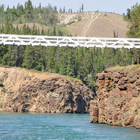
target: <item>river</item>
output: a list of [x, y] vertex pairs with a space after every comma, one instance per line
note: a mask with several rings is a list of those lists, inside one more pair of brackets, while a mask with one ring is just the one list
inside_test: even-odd
[[110, 126], [102, 124], [91, 124], [90, 121], [90, 115], [88, 114], [41, 114], [11, 113], [0, 113], [0, 140], [140, 140], [140, 134], [139, 130], [127, 128], [117, 127]]

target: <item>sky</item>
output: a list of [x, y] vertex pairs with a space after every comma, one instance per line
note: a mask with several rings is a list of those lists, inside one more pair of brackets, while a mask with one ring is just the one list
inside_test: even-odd
[[[63, 10], [64, 5], [66, 10], [71, 9], [73, 9], [73, 12], [77, 12], [77, 10], [79, 10], [83, 3], [84, 9], [84, 11], [96, 11], [96, 10], [108, 12], [112, 12], [120, 14], [126, 13], [126, 9], [129, 8], [130, 8], [137, 3], [140, 4], [140, 0], [30, 0], [32, 1], [32, 5], [38, 7], [40, 2], [42, 7], [46, 7], [49, 3], [53, 6], [57, 6], [58, 11], [60, 8], [60, 6]], [[25, 5], [23, 4], [29, 0], [0, 0], [0, 5], [4, 4], [6, 9], [7, 5], [9, 5], [10, 8], [17, 5], [19, 3]]]

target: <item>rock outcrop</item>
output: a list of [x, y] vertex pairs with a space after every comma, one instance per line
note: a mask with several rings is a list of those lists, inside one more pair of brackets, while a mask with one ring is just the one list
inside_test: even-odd
[[17, 68], [8, 68], [0, 67], [0, 111], [13, 112], [33, 112], [54, 113], [85, 113], [89, 112], [90, 101], [94, 95], [95, 94], [89, 90], [82, 82], [63, 76], [55, 74], [47, 73], [35, 72], [23, 69]]
[[103, 123], [116, 126], [130, 127], [134, 127], [140, 129], [140, 66], [130, 66], [126, 67], [122, 67], [124, 68], [119, 67], [111, 68], [106, 70], [101, 73], [96, 75], [97, 79], [97, 87], [98, 89], [96, 95], [97, 93], [97, 99], [91, 101], [90, 106], [91, 120], [92, 124], [93, 122], [98, 123]]

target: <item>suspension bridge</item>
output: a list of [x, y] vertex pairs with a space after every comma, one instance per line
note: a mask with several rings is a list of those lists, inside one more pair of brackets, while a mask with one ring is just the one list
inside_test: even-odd
[[0, 44], [7, 45], [14, 45], [19, 46], [23, 45], [28, 46], [46, 46], [44, 47], [51, 46], [68, 47], [88, 47], [86, 48], [93, 47], [97, 47], [104, 48], [102, 47], [113, 48], [129, 48], [127, 49], [136, 48], [140, 48], [140, 39], [138, 38], [107, 38], [89, 37], [78, 37], [60, 36], [45, 36], [27, 35], [20, 35], [4, 34], [0, 34]]

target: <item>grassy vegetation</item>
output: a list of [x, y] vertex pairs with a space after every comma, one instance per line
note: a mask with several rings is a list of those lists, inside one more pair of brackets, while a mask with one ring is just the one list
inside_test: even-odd
[[[128, 72], [132, 70], [139, 69], [140, 69], [140, 64], [136, 64], [138, 65], [133, 65], [123, 66], [119, 66], [119, 65], [112, 67], [111, 67], [106, 70], [113, 70], [115, 72], [119, 72], [117, 71], [124, 70], [126, 72]], [[135, 75], [135, 72], [134, 73]]]
[[121, 70], [126, 68], [126, 66], [122, 66], [124, 67], [118, 65], [117, 66], [108, 68], [107, 70], [114, 70], [112, 71], [117, 72]]
[[136, 109], [137, 109], [137, 106], [135, 105], [130, 109], [129, 113], [132, 114], [134, 114]]
[[120, 96], [116, 96], [115, 98], [115, 102], [117, 101], [122, 97]]
[[0, 104], [0, 108], [4, 107], [2, 106], [4, 105]]

